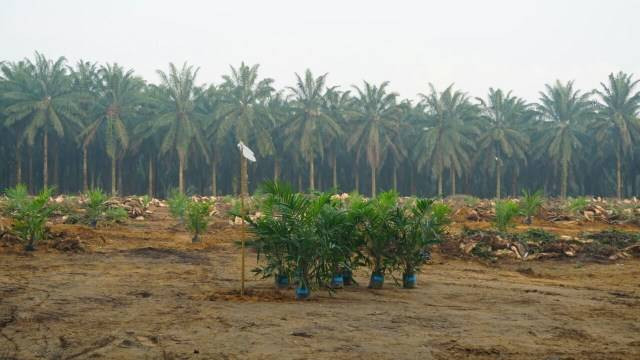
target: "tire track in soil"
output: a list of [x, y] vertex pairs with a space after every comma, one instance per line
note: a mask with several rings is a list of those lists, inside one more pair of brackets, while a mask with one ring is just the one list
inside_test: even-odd
[[[30, 305], [21, 312], [31, 316], [25, 318], [24, 320], [29, 321], [35, 320], [38, 324], [38, 331], [43, 333], [43, 337], [45, 354], [48, 352], [49, 344], [47, 334], [51, 334], [51, 330], [49, 326], [45, 324], [46, 318], [44, 319], [37, 316], [36, 311], [46, 302], [50, 299], [51, 294], [48, 290], [28, 284], [29, 282], [26, 275], [18, 274], [13, 274], [13, 278], [18, 278], [17, 286], [25, 293], [30, 293], [31, 290], [38, 291], [44, 293], [44, 298]], [[9, 321], [0, 322], [0, 335], [8, 341], [14, 346], [14, 357], [20, 352], [20, 347], [14, 338], [5, 333], [5, 329], [11, 325], [18, 322], [18, 307], [14, 305], [12, 307]], [[24, 284], [19, 284], [21, 280]]]

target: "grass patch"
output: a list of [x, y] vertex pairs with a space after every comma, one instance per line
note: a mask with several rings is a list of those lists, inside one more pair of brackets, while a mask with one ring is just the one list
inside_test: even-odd
[[549, 243], [553, 242], [558, 241], [558, 236], [543, 229], [539, 228], [533, 228], [521, 233], [515, 235], [516, 239], [524, 243], [530, 243], [528, 242], [539, 243]]
[[610, 246], [617, 249], [622, 249], [632, 245], [640, 241], [640, 235], [635, 233], [627, 232], [622, 231], [614, 229], [607, 230], [595, 233], [586, 233], [582, 235], [586, 239], [593, 240], [593, 243], [598, 243], [599, 245]]

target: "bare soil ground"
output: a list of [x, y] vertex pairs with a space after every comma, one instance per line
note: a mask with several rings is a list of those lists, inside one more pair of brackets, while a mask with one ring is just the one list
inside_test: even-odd
[[[361, 286], [350, 287], [331, 296], [325, 291], [316, 291], [310, 301], [294, 302], [292, 290], [276, 292], [270, 280], [257, 280], [248, 273], [248, 296], [241, 298], [238, 293], [240, 260], [235, 241], [242, 237], [243, 228], [222, 222], [214, 224], [201, 244], [191, 244], [189, 235], [177, 228], [162, 210], [145, 221], [131, 221], [128, 225], [94, 229], [76, 225], [55, 225], [53, 230], [70, 239], [78, 239], [86, 251], [66, 253], [43, 246], [29, 255], [13, 247], [0, 248], [0, 359], [326, 359], [640, 359], [640, 261], [632, 259], [608, 263], [580, 262], [575, 260], [507, 261], [491, 264], [436, 255], [418, 279], [418, 289], [402, 290], [389, 281], [383, 290], [368, 290], [365, 271], [356, 275]], [[608, 228], [605, 224], [548, 224], [534, 225], [561, 234]], [[247, 270], [255, 265], [255, 256], [249, 253]], [[483, 228], [486, 223], [467, 224]]]

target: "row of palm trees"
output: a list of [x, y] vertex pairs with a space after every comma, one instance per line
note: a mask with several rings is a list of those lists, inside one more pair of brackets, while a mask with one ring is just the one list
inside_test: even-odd
[[[636, 193], [639, 182], [636, 155], [638, 150], [640, 95], [637, 79], [623, 72], [610, 75], [597, 91], [581, 92], [572, 82], [547, 84], [537, 103], [530, 103], [510, 92], [491, 88], [485, 98], [473, 98], [451, 85], [440, 92], [431, 84], [427, 93], [419, 95], [419, 101], [402, 100], [389, 89], [389, 83], [365, 83], [347, 90], [327, 85], [327, 73], [316, 77], [309, 70], [295, 77], [295, 84], [281, 91], [274, 88], [272, 79], [259, 77], [259, 65], [239, 64], [219, 84], [198, 85], [198, 68], [169, 64], [168, 72], [158, 70], [159, 84], [148, 83], [129, 69], [116, 64], [100, 65], [82, 60], [70, 67], [65, 58], [50, 59], [37, 52], [34, 58], [2, 63], [0, 79], [1, 169], [0, 188], [27, 181], [32, 189], [51, 185], [50, 176], [62, 191], [74, 192], [108, 184], [114, 194], [147, 192], [162, 195], [177, 184], [179, 191], [246, 194], [250, 192], [249, 173], [257, 181], [268, 178], [283, 179], [309, 189], [335, 187], [348, 191], [368, 185], [372, 196], [381, 188], [425, 195], [458, 193], [461, 184], [463, 193], [501, 197], [506, 188], [503, 180], [510, 177], [512, 194], [520, 187], [543, 188], [552, 196], [585, 193], [624, 196]], [[259, 153], [259, 164], [250, 166], [234, 147], [241, 140]], [[42, 164], [38, 183], [34, 162]], [[53, 154], [53, 172], [49, 167]]]

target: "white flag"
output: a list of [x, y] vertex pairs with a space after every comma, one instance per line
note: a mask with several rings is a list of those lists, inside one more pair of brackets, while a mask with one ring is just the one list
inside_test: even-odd
[[256, 162], [256, 159], [253, 151], [248, 147], [247, 147], [242, 141], [237, 144], [238, 149], [241, 151], [243, 157], [247, 159], [252, 162]]

